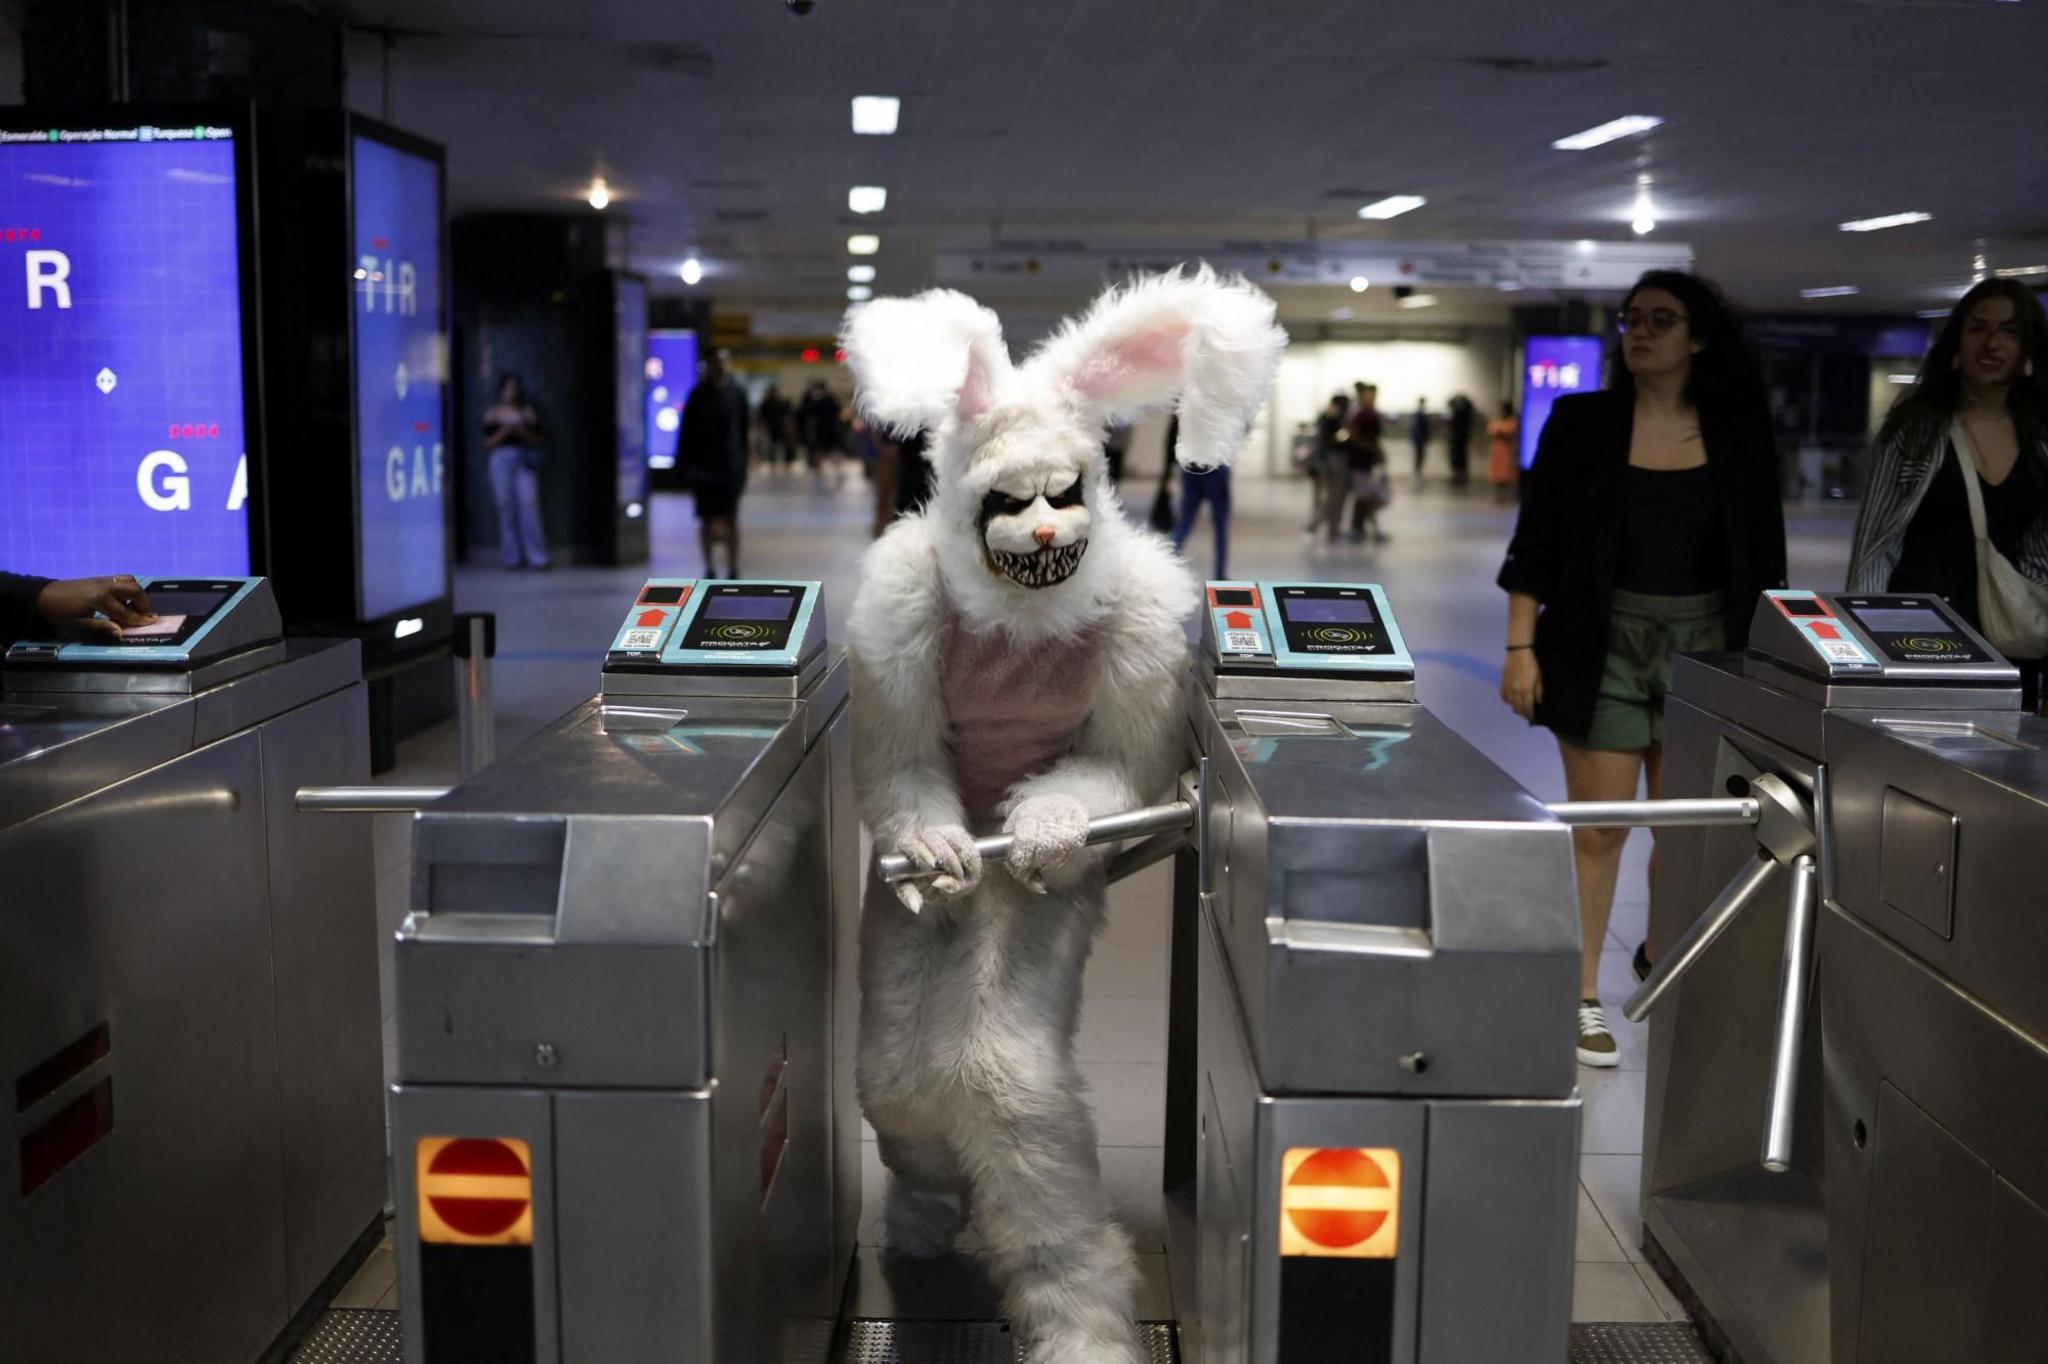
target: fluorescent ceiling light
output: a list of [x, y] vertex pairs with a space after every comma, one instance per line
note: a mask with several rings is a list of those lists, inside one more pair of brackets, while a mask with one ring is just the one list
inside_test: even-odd
[[1358, 211], [1358, 216], [1363, 219], [1386, 220], [1422, 207], [1427, 203], [1426, 197], [1416, 195], [1391, 195], [1361, 207]]
[[850, 283], [861, 284], [872, 283], [876, 276], [876, 267], [870, 264], [858, 264], [847, 267], [847, 278]]
[[897, 132], [900, 108], [900, 98], [891, 96], [857, 96], [852, 98], [852, 129], [856, 134], [871, 135], [891, 135]]
[[847, 249], [850, 254], [858, 256], [868, 256], [878, 254], [881, 239], [875, 234], [855, 234], [847, 237]]
[[876, 186], [856, 185], [849, 189], [847, 202], [849, 210], [858, 214], [868, 214], [882, 211], [886, 207], [887, 197], [886, 187]]
[[1550, 145], [1559, 150], [1586, 150], [1623, 138], [1646, 132], [1661, 125], [1664, 121], [1661, 117], [1645, 115], [1628, 115], [1555, 141]]
[[703, 276], [703, 267], [701, 261], [693, 256], [684, 261], [679, 268], [679, 276], [686, 285], [694, 286], [700, 282]]
[[848, 300], [856, 302], [863, 302], [872, 298], [873, 290], [871, 286], [858, 284], [848, 286], [846, 293]]
[[1948, 317], [1954, 309], [1945, 307], [1944, 308], [1926, 309], [1916, 311], [1915, 316], [1921, 319], [1938, 319]]
[[1397, 306], [1408, 309], [1414, 309], [1435, 306], [1438, 301], [1436, 296], [1425, 293], [1418, 293], [1397, 300]]
[[1843, 222], [1838, 225], [1840, 230], [1850, 232], [1867, 232], [1923, 222], [1931, 220], [1932, 214], [1914, 211]]
[[593, 180], [587, 199], [591, 208], [601, 211], [607, 207], [610, 201], [609, 190], [605, 180], [601, 177]]
[[1801, 297], [1805, 299], [1819, 299], [1852, 296], [1861, 292], [1857, 286], [1844, 285], [1801, 289]]
[[2048, 275], [2048, 265], [2032, 265], [2028, 266], [2007, 267], [1994, 270], [1993, 274], [2002, 278], [2018, 278]]
[[1349, 283], [1350, 289], [1356, 293], [1362, 293], [1368, 290], [1370, 286], [1369, 280], [1365, 276], [1360, 275], [1352, 277]]
[[1911, 385], [1916, 381], [1917, 375], [1912, 373], [1894, 373], [1886, 376], [1888, 383], [1896, 385]]

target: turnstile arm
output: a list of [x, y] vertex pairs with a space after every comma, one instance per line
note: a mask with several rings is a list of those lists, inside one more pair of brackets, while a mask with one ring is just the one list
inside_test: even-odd
[[1791, 1168], [1794, 1119], [1800, 1044], [1810, 1001], [1814, 960], [1814, 936], [1817, 900], [1816, 869], [1812, 856], [1802, 856], [1793, 862], [1777, 1012], [1774, 1027], [1771, 1069], [1762, 1165], [1779, 1174]]
[[[1193, 825], [1196, 813], [1194, 804], [1187, 800], [1178, 800], [1167, 804], [1116, 813], [1089, 821], [1085, 843], [1089, 846], [1164, 833], [1183, 833]], [[885, 854], [877, 859], [877, 869], [883, 881], [889, 883], [928, 878], [940, 874], [934, 869], [920, 868], [907, 855]], [[1014, 841], [1011, 835], [1004, 834], [975, 839], [975, 847], [984, 861], [997, 861], [1006, 857]]]
[[1667, 953], [1624, 1005], [1624, 1016], [1632, 1022], [1640, 1022], [1676, 983], [1684, 977], [1757, 894], [1779, 865], [1762, 849], [1733, 877], [1672, 949]]
[[353, 813], [399, 813], [415, 811], [446, 796], [452, 788], [444, 786], [395, 786], [356, 786], [300, 787], [295, 793], [295, 808], [302, 812]]
[[1760, 818], [1761, 804], [1755, 797], [1730, 797], [1603, 801], [1566, 801], [1546, 804], [1546, 809], [1561, 822], [1578, 827], [1660, 827], [1738, 825], [1755, 825]]

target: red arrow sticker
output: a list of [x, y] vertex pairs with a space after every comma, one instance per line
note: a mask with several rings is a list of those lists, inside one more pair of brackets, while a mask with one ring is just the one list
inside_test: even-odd
[[658, 609], [651, 609], [642, 612], [635, 623], [640, 627], [659, 627], [665, 619], [665, 612]]
[[1251, 617], [1246, 613], [1241, 611], [1232, 611], [1226, 613], [1224, 617], [1226, 628], [1239, 630], [1251, 628]]

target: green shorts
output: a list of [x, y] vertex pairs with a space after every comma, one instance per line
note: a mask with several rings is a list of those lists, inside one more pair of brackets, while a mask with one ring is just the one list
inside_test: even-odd
[[1688, 596], [1647, 595], [1616, 589], [1612, 595], [1608, 649], [1591, 725], [1584, 738], [1565, 737], [1577, 747], [1599, 750], [1638, 751], [1662, 742], [1664, 701], [1671, 682], [1674, 655], [1681, 653], [1712, 652], [1725, 648], [1726, 640], [1721, 594], [1717, 591]]

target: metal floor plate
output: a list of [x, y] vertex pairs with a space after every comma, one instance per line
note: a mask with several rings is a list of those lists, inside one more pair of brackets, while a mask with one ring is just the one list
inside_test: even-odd
[[399, 1312], [392, 1310], [364, 1309], [331, 1309], [323, 1313], [290, 1356], [287, 1364], [402, 1364], [402, 1342]]
[[[1021, 1364], [1017, 1340], [1006, 1324], [998, 1322], [894, 1321], [857, 1320], [850, 1322], [844, 1351], [838, 1357], [838, 1364]], [[1177, 1364], [1173, 1326], [1163, 1323], [1147, 1323], [1139, 1326], [1141, 1342], [1146, 1350], [1148, 1364]]]
[[1570, 1364], [1714, 1364], [1691, 1325], [1680, 1322], [1655, 1324], [1579, 1323], [1571, 1327]]

